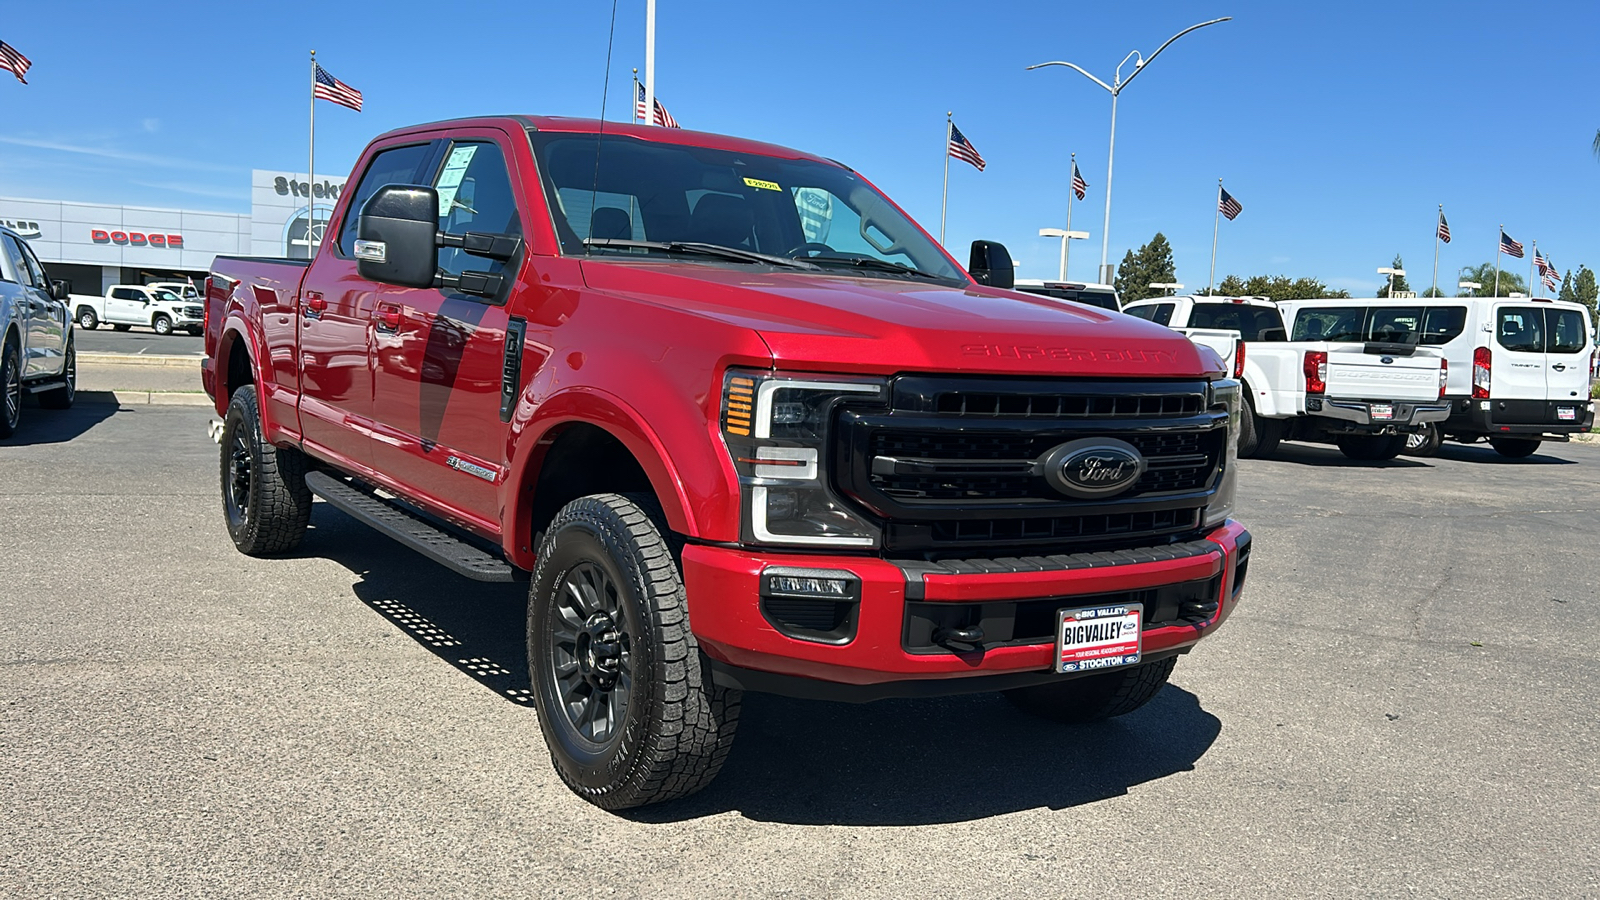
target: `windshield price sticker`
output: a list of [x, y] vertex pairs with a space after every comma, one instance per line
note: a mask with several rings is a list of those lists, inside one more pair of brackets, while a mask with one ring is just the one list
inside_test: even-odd
[[1375, 404], [1370, 406], [1371, 418], [1374, 420], [1391, 420], [1393, 417], [1393, 407], [1389, 404]]
[[743, 177], [743, 182], [748, 186], [760, 190], [781, 191], [781, 186], [774, 182], [747, 177]]
[[1074, 672], [1137, 664], [1141, 657], [1141, 628], [1142, 604], [1132, 604], [1060, 610], [1058, 614], [1056, 672]]

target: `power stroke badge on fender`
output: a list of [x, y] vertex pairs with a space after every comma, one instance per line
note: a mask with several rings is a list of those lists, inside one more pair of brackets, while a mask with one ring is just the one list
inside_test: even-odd
[[1086, 499], [1103, 499], [1123, 493], [1133, 487], [1145, 472], [1147, 462], [1137, 449], [1127, 442], [1112, 438], [1086, 438], [1059, 445], [1048, 452], [1039, 464], [1043, 476], [1052, 487], [1065, 495]]

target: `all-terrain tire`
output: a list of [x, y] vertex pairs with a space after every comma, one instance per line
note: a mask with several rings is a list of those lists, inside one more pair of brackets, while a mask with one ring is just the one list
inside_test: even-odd
[[548, 525], [531, 580], [527, 616], [527, 653], [538, 720], [558, 775], [578, 796], [604, 809], [624, 809], [685, 797], [712, 782], [731, 749], [740, 709], [740, 692], [714, 685], [689, 625], [684, 586], [664, 529], [647, 511], [650, 501], [614, 493], [583, 496], [564, 507]]
[[21, 359], [17, 342], [7, 337], [0, 349], [0, 439], [11, 437], [15, 432], [20, 421], [22, 404]]
[[1490, 444], [1497, 453], [1507, 458], [1525, 458], [1536, 452], [1542, 442], [1538, 438], [1512, 438], [1490, 437]]
[[1153, 699], [1166, 684], [1176, 664], [1177, 656], [1061, 682], [1004, 691], [1006, 698], [1023, 711], [1045, 718], [1069, 724], [1088, 723], [1131, 713]]
[[312, 508], [312, 496], [305, 482], [308, 460], [298, 449], [276, 447], [263, 439], [255, 386], [247, 385], [234, 392], [225, 417], [220, 444], [221, 491], [227, 529], [237, 548], [246, 555], [259, 556], [286, 552], [298, 546], [308, 526]]
[[76, 369], [75, 340], [69, 337], [65, 353], [64, 382], [61, 386], [36, 394], [41, 407], [54, 410], [62, 410], [70, 408], [74, 403], [76, 395]]
[[1406, 437], [1403, 433], [1395, 435], [1349, 435], [1341, 436], [1336, 439], [1337, 446], [1345, 456], [1353, 460], [1372, 461], [1390, 460], [1396, 457], [1406, 448]]
[[98, 327], [99, 321], [98, 316], [92, 308], [88, 307], [83, 307], [78, 310], [77, 317], [77, 324], [79, 328], [86, 330], [94, 330]]
[[172, 320], [168, 317], [164, 315], [158, 315], [152, 321], [152, 327], [156, 334], [165, 336], [173, 334], [173, 327]]

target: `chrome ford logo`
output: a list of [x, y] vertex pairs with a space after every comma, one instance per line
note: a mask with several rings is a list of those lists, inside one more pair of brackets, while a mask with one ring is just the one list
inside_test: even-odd
[[1134, 486], [1145, 472], [1147, 463], [1137, 449], [1129, 443], [1111, 438], [1087, 438], [1066, 443], [1053, 448], [1040, 462], [1041, 473], [1053, 488], [1070, 496], [1087, 499], [1103, 499], [1123, 493]]

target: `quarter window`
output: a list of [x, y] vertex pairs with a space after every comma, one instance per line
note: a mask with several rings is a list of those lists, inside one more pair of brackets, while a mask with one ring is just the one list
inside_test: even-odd
[[[440, 207], [439, 230], [449, 234], [471, 232], [522, 235], [515, 197], [502, 151], [496, 144], [488, 142], [458, 142], [452, 146], [435, 181]], [[441, 270], [457, 276], [464, 270], [499, 272], [505, 268], [505, 262], [467, 255], [461, 248], [441, 247], [437, 263]]]
[[369, 165], [347, 207], [340, 231], [339, 246], [343, 255], [349, 258], [352, 254], [361, 210], [374, 193], [383, 186], [394, 184], [419, 184], [419, 170], [429, 156], [430, 144], [417, 144], [387, 149], [377, 154]]

